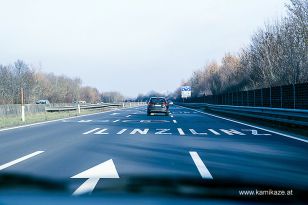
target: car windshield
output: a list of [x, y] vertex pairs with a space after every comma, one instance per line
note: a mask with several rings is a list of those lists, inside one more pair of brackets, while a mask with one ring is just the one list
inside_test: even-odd
[[190, 204], [307, 204], [308, 178], [308, 0], [106, 0], [1, 0], [0, 9], [0, 205], [36, 204]]
[[167, 101], [163, 98], [151, 98], [150, 101], [152, 103], [164, 103]]

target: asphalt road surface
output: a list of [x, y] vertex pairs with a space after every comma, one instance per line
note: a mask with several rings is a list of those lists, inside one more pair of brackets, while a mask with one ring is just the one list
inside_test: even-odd
[[[253, 127], [194, 110], [177, 106], [170, 107], [170, 116], [147, 116], [145, 106], [131, 108], [115, 110], [108, 112], [63, 120], [21, 128], [0, 131], [0, 173], [13, 173], [32, 176], [54, 180], [61, 180], [72, 182], [72, 193], [79, 194], [93, 191], [95, 194], [95, 188], [118, 182], [132, 176], [149, 176], [177, 178], [194, 178], [202, 180], [234, 180], [263, 183], [278, 184], [288, 187], [299, 187], [308, 188], [308, 145], [307, 140], [286, 135], [281, 135], [271, 131]], [[111, 178], [99, 180], [99, 178]]]

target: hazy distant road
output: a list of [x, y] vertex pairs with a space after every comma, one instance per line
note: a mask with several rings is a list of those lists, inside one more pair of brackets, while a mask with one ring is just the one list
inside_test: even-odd
[[[75, 183], [74, 189], [83, 183], [85, 179], [70, 179], [75, 175], [111, 159], [119, 175], [118, 179], [108, 179], [109, 184], [130, 176], [159, 176], [179, 178], [200, 178], [200, 180], [235, 180], [282, 184], [290, 187], [297, 186], [308, 187], [308, 143], [237, 123], [198, 112], [191, 109], [174, 106], [170, 107], [171, 114], [167, 116], [146, 116], [146, 106], [112, 111], [83, 117], [75, 118], [39, 125], [0, 132], [0, 173], [17, 173], [52, 179], [71, 181]], [[99, 181], [97, 186], [104, 186], [103, 182]]]

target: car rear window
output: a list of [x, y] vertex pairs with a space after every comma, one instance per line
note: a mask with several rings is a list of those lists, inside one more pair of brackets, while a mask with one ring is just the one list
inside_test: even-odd
[[166, 102], [164, 98], [151, 98], [150, 101], [152, 103], [162, 103]]

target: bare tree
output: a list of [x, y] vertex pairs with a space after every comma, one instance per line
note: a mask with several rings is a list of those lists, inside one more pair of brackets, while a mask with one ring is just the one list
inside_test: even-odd
[[[193, 97], [200, 96], [203, 94], [221, 94], [221, 93], [260, 88], [264, 87], [275, 86], [305, 82], [308, 82], [308, 0], [291, 0], [291, 2], [287, 7], [289, 11], [288, 16], [269, 24], [265, 24], [264, 28], [260, 29], [253, 35], [249, 46], [242, 49], [239, 55], [232, 55], [228, 53], [224, 56], [219, 64], [214, 62], [207, 65], [202, 69], [195, 71], [186, 83], [192, 86]], [[176, 90], [177, 96], [179, 96], [178, 89]]]

